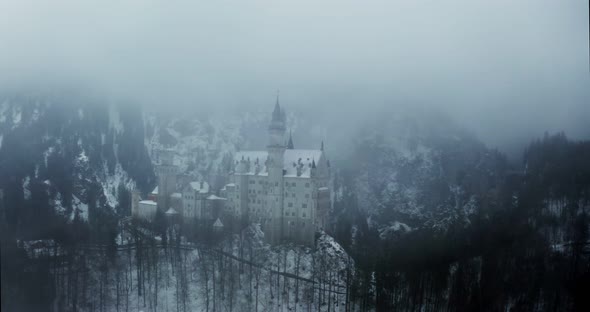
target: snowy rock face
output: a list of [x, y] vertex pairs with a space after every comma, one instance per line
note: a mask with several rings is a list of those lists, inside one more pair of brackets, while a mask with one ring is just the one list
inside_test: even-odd
[[191, 176], [196, 179], [208, 179], [211, 175], [223, 170], [224, 160], [228, 166], [231, 162], [231, 156], [245, 139], [241, 134], [241, 120], [225, 117], [219, 120], [214, 116], [203, 117], [198, 115], [176, 116], [164, 116], [160, 114], [154, 114], [146, 113], [144, 117], [146, 132], [145, 142], [152, 159], [158, 163], [158, 151], [165, 149], [170, 149], [174, 151], [174, 163], [181, 172]]
[[7, 204], [7, 218], [14, 222], [60, 216], [68, 220], [79, 218], [83, 220], [92, 217], [92, 209], [104, 209], [110, 211], [121, 208], [121, 198], [125, 198], [127, 191], [136, 186], [146, 191], [154, 184], [154, 173], [143, 141], [144, 135], [140, 110], [128, 106], [120, 107], [85, 98], [52, 96], [0, 95], [0, 163], [0, 186], [4, 191]]
[[[364, 126], [355, 139], [354, 155], [344, 164], [354, 181], [340, 181], [341, 186], [348, 184], [347, 190], [355, 192], [359, 208], [367, 213], [369, 225], [378, 228], [382, 238], [391, 237], [394, 232], [406, 232], [416, 227], [431, 227], [437, 230], [445, 231], [450, 224], [468, 224], [470, 215], [477, 209], [480, 198], [493, 189], [506, 165], [504, 159], [499, 153], [490, 150], [468, 133], [455, 125], [449, 120], [427, 112], [417, 115], [404, 110], [375, 118], [376, 122]], [[336, 196], [342, 198], [343, 194], [336, 188]]]

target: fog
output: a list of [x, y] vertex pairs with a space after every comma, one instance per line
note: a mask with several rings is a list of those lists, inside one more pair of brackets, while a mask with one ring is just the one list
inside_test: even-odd
[[571, 138], [590, 138], [590, 93], [587, 1], [571, 0], [560, 1], [546, 0], [346, 1], [102, 1], [93, 4], [79, 1], [27, 1], [0, 1], [0, 82], [6, 88], [20, 89], [77, 86], [88, 88], [112, 98], [130, 98], [151, 108], [203, 110], [241, 107], [247, 109], [270, 107], [279, 88], [282, 102], [289, 110], [312, 110], [327, 118], [354, 121], [358, 116], [378, 112], [391, 106], [414, 105], [443, 111], [478, 134], [489, 145], [507, 149], [546, 132], [565, 131]]

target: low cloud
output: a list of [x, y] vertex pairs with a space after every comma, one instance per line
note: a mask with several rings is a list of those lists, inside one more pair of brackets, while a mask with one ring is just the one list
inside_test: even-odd
[[0, 2], [0, 82], [8, 89], [28, 86], [83, 85], [111, 97], [128, 97], [153, 108], [201, 109], [245, 107], [256, 109], [272, 105], [276, 91], [280, 88], [283, 104], [297, 110], [313, 110], [330, 118], [353, 120], [360, 114], [396, 105], [420, 105], [443, 111], [473, 130], [491, 146], [506, 146], [540, 135], [545, 131], [564, 131], [574, 138], [590, 138], [590, 90], [588, 55], [588, 3], [575, 1], [526, 0], [474, 1], [296, 1], [104, 1], [94, 4], [77, 1], [25, 1]]

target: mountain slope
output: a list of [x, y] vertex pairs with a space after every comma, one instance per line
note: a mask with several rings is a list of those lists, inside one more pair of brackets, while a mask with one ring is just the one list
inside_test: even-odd
[[367, 215], [370, 226], [376, 226], [385, 237], [389, 232], [406, 231], [416, 227], [428, 227], [444, 232], [451, 224], [460, 223], [465, 225], [469, 223], [469, 216], [482, 206], [481, 199], [492, 193], [508, 168], [507, 162], [499, 152], [491, 150], [466, 131], [455, 124], [448, 118], [433, 112], [403, 109], [376, 116], [371, 123], [363, 126], [354, 139], [353, 153], [341, 165], [343, 173], [337, 179], [336, 210], [345, 198], [342, 191], [353, 192], [359, 209]]
[[5, 94], [0, 96], [0, 136], [2, 140], [0, 147], [0, 185], [4, 192], [7, 222], [17, 227], [24, 234], [39, 235], [48, 230], [51, 222], [64, 219], [70, 222], [76, 218], [86, 220], [98, 211], [112, 213], [128, 209], [128, 191], [136, 186], [146, 192], [155, 182], [150, 160], [143, 144], [144, 133], [140, 109], [132, 106], [106, 104], [90, 98], [72, 96]]

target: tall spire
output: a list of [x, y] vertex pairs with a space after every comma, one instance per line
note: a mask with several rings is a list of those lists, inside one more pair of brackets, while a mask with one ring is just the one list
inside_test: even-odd
[[323, 151], [324, 151], [324, 142], [322, 139], [321, 143], [321, 147], [320, 150]]
[[277, 97], [275, 106], [273, 111], [271, 121], [269, 127], [269, 131], [270, 139], [269, 146], [272, 146], [285, 148], [286, 146], [285, 134], [286, 130], [286, 123], [285, 112], [281, 108], [279, 102], [279, 95], [277, 90]]
[[282, 114], [279, 102], [279, 90], [277, 90], [277, 94], [275, 106], [272, 115], [272, 120], [275, 121], [280, 121], [282, 116]]
[[290, 129], [290, 131], [289, 138], [287, 146], [287, 149], [294, 149], [294, 146], [292, 138], [292, 133]]

